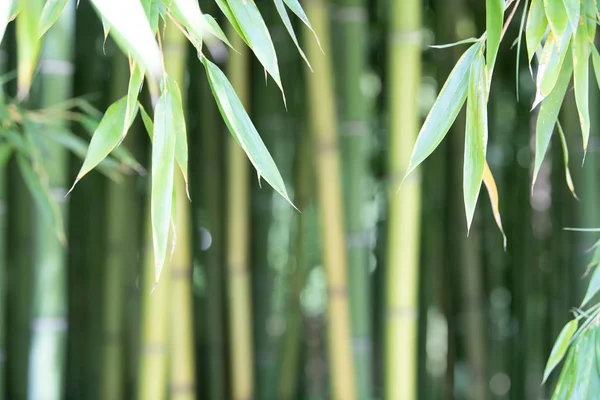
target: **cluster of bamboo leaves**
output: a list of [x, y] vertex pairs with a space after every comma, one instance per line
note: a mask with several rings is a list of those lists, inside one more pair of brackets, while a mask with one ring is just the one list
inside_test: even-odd
[[[214, 17], [202, 13], [196, 0], [90, 0], [103, 24], [105, 36], [110, 35], [130, 59], [130, 77], [127, 95], [110, 105], [94, 131], [82, 165], [71, 190], [91, 169], [105, 167], [109, 155], [123, 155], [120, 145], [139, 112], [152, 142], [151, 201], [151, 215], [156, 283], [159, 277], [168, 252], [169, 233], [174, 231], [175, 196], [184, 194], [175, 192], [174, 182], [175, 164], [185, 180], [187, 190], [188, 174], [188, 146], [181, 92], [175, 80], [165, 72], [161, 39], [168, 20], [182, 31], [197, 51], [199, 60], [204, 67], [215, 100], [230, 132], [245, 152], [258, 173], [258, 179], [264, 178], [275, 190], [291, 203], [282, 178], [274, 162], [227, 77], [207, 56], [220, 60], [227, 54], [226, 46], [232, 46]], [[55, 23], [68, 0], [4, 0], [0, 5], [0, 42], [9, 21], [16, 19], [18, 58], [18, 100], [27, 98], [36, 66], [44, 33]], [[285, 96], [280, 77], [276, 53], [268, 30], [254, 1], [230, 0], [215, 0], [221, 11], [238, 34], [249, 47], [281, 90], [284, 103]], [[312, 31], [310, 23], [298, 0], [273, 0], [286, 29], [309, 66], [308, 61], [299, 45], [287, 9], [291, 10]], [[39, 189], [34, 197], [52, 212], [60, 237], [64, 238], [56, 207], [50, 195]], [[153, 113], [147, 113], [137, 98], [146, 79], [152, 100]], [[40, 167], [36, 185], [40, 187], [44, 181]], [[26, 180], [34, 173], [23, 167]]]
[[[559, 133], [564, 156], [566, 182], [572, 194], [576, 196], [568, 165], [569, 161], [565, 135], [558, 118], [563, 101], [572, 80], [579, 118], [585, 159], [590, 130], [589, 91], [589, 67], [591, 58], [596, 78], [600, 83], [600, 55], [594, 43], [600, 13], [597, 0], [525, 0], [519, 37], [516, 41], [519, 50], [524, 30], [528, 59], [528, 64], [533, 77], [532, 61], [536, 61], [535, 83], [536, 93], [532, 107], [537, 113], [535, 133], [535, 156], [532, 187], [535, 183], [555, 127]], [[486, 32], [479, 39], [467, 39], [452, 45], [472, 43], [459, 60], [449, 76], [421, 129], [407, 171], [407, 176], [432, 153], [443, 139], [466, 101], [466, 123], [463, 179], [464, 199], [468, 228], [471, 224], [481, 185], [484, 181], [490, 195], [493, 211], [498, 227], [502, 230], [496, 186], [486, 161], [486, 150], [488, 139], [487, 105], [496, 55], [506, 27], [511, 21], [521, 0], [486, 0]], [[600, 313], [600, 304], [588, 305], [600, 289], [600, 242], [598, 242], [589, 269], [595, 268], [583, 302], [575, 313], [575, 318], [566, 324], [555, 343], [544, 373], [544, 382], [571, 347], [553, 397], [557, 399], [588, 398], [600, 390], [600, 331], [597, 327]]]

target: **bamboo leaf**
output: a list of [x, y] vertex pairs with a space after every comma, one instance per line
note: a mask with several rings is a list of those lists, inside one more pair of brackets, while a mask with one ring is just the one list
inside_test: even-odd
[[597, 83], [600, 88], [600, 55], [595, 47], [596, 46], [591, 46], [592, 54], [592, 63]]
[[595, 341], [594, 345], [595, 353], [594, 351], [596, 362], [596, 367], [597, 373], [600, 377], [600, 329], [596, 328], [595, 330], [594, 328], [595, 336]]
[[549, 144], [552, 133], [569, 83], [573, 67], [570, 57], [567, 57], [559, 75], [556, 85], [548, 97], [542, 103], [538, 115], [536, 125], [536, 146], [532, 189], [535, 184], [537, 176]]
[[172, 110], [172, 114], [174, 129], [174, 133], [176, 137], [175, 153], [175, 157], [183, 176], [185, 182], [187, 195], [190, 199], [188, 184], [188, 154], [187, 133], [183, 108], [181, 93], [176, 81], [171, 77], [167, 75], [166, 85], [166, 89], [171, 96], [173, 109]]
[[473, 60], [480, 48], [480, 41], [470, 47], [461, 57], [458, 61], [441, 90], [421, 129], [417, 138], [405, 177], [407, 176], [419, 165], [434, 151], [445, 136], [456, 118], [465, 101], [467, 94], [470, 67]]
[[91, 0], [94, 5], [102, 17], [106, 19], [111, 28], [111, 33], [117, 42], [125, 53], [130, 53], [137, 62], [149, 73], [151, 77], [158, 81], [163, 74], [161, 55], [148, 19], [140, 1], [138, 0]]
[[569, 351], [565, 362], [557, 383], [552, 399], [555, 400], [563, 400], [571, 399], [571, 396], [575, 387], [576, 377], [576, 366], [578, 355], [577, 350], [576, 352], [577, 342]]
[[0, 168], [4, 167], [10, 158], [12, 154], [14, 149], [12, 145], [8, 143], [4, 142], [0, 142]]
[[130, 77], [129, 81], [124, 119], [127, 123], [123, 123], [123, 130], [121, 134], [122, 138], [126, 137], [127, 132], [133, 121], [137, 112], [136, 106], [139, 93], [142, 87], [144, 76], [144, 72], [137, 62], [134, 61], [131, 66], [130, 71]]
[[26, 185], [42, 215], [55, 229], [55, 233], [58, 239], [62, 244], [66, 244], [66, 238], [64, 230], [63, 221], [58, 206], [52, 196], [48, 182], [47, 176], [41, 176], [46, 172], [41, 168], [33, 168], [29, 160], [21, 154], [17, 154], [16, 159], [23, 178]]
[[544, 36], [548, 26], [543, 0], [532, 0], [530, 6], [527, 19], [526, 30], [526, 38], [528, 57], [529, 64], [531, 63], [536, 51], [540, 44]]
[[600, 268], [596, 268], [592, 276], [585, 295], [580, 307], [583, 308], [600, 290]]
[[158, 29], [159, 18], [160, 14], [159, 9], [159, 5], [161, 4], [160, 0], [141, 0], [141, 3], [144, 10], [146, 16], [149, 22], [152, 33], [156, 33]]
[[592, 43], [594, 42], [597, 26], [597, 16], [596, 18], [597, 10], [597, 0], [584, 0], [584, 9], [582, 17], [583, 19], [583, 23], [585, 23], [589, 41]]
[[451, 43], [440, 45], [431, 45], [429, 46], [430, 48], [443, 49], [457, 46], [465, 44], [470, 44], [478, 42], [481, 39], [472, 37]]
[[[549, 95], [557, 81], [568, 50], [570, 47], [571, 32], [570, 27], [565, 32], [564, 37], [558, 38], [553, 35], [549, 35], [542, 54], [542, 58], [538, 67], [538, 72], [536, 88], [536, 98], [533, 107], [534, 108], [545, 98]], [[557, 46], [560, 41], [560, 47]]]
[[151, 141], [153, 139], [153, 135], [154, 127], [152, 119], [150, 118], [142, 104], [138, 102], [138, 104], [141, 114], [143, 123]]
[[486, 158], [486, 152], [488, 136], [486, 74], [486, 64], [482, 53], [478, 52], [471, 65], [469, 83], [467, 103], [464, 160], [463, 181], [464, 200], [468, 231], [470, 229], [483, 178], [484, 166]]
[[579, 119], [582, 133], [584, 154], [584, 161], [587, 150], [590, 130], [589, 97], [589, 59], [591, 52], [591, 44], [588, 38], [586, 24], [579, 24], [577, 34], [573, 36], [573, 53], [574, 83], [574, 90]]
[[[72, 191], [76, 184], [90, 171], [110, 154], [119, 144], [123, 138], [123, 127], [125, 124], [125, 117], [128, 97], [123, 97], [109, 107], [93, 135], [85, 158], [82, 166], [70, 191]], [[133, 112], [137, 114], [137, 106]]]
[[569, 341], [577, 329], [578, 324], [578, 320], [571, 320], [564, 326], [554, 344], [550, 355], [546, 365], [543, 377], [542, 383], [545, 382], [552, 371], [560, 362], [563, 358], [566, 352], [569, 345]]
[[194, 46], [197, 48], [198, 52], [202, 52], [203, 31], [204, 19], [199, 7], [198, 2], [194, 0], [167, 0], [166, 3], [167, 9], [178, 22], [186, 28], [189, 33], [191, 33], [194, 40]]
[[500, 211], [499, 208], [499, 197], [497, 187], [494, 178], [488, 165], [486, 160], [484, 166], [483, 181], [486, 187], [490, 200], [495, 221], [503, 237], [503, 244], [504, 250], [506, 250], [507, 244], [507, 239], [503, 229]]
[[579, 200], [576, 194], [572, 178], [569, 167], [569, 157], [568, 148], [564, 132], [560, 123], [557, 121], [558, 130], [562, 148], [563, 152], [563, 159], [565, 171], [565, 177], [567, 185], [572, 194], [575, 199]]
[[18, 78], [18, 97], [22, 99], [26, 97], [29, 92], [34, 71], [38, 60], [41, 43], [39, 39], [38, 28], [40, 18], [43, 5], [42, 0], [19, 0], [19, 5], [20, 9], [19, 16], [16, 21], [17, 50], [18, 56], [17, 68]]
[[242, 2], [241, 0], [228, 0], [228, 4], [232, 14], [237, 22], [240, 29], [243, 33], [243, 38], [266, 70], [274, 79], [283, 94], [283, 87], [281, 81], [276, 54], [269, 32], [261, 15], [258, 9], [253, 1]]
[[298, 0], [284, 0], [285, 3], [290, 10], [309, 28], [312, 32], [314, 36], [317, 43], [322, 50], [321, 45], [317, 34], [313, 28], [307, 16]]
[[564, 6], [567, 14], [568, 20], [574, 33], [577, 33], [577, 28], [579, 24], [580, 14], [580, 0], [563, 0]]
[[209, 14], [204, 14], [204, 18], [207, 24], [207, 31], [211, 34], [216, 37], [228, 46], [233, 49], [232, 45], [214, 17]]
[[229, 5], [227, 4], [226, 0], [215, 0], [216, 3], [221, 11], [238, 34], [244, 41], [244, 42], [248, 43], [248, 41], [239, 25], [234, 16]]
[[41, 16], [39, 23], [39, 37], [42, 37], [47, 31], [57, 20], [66, 5], [68, 0], [47, 0], [44, 6], [42, 11]]
[[486, 0], [486, 27], [487, 37], [486, 54], [488, 91], [494, 66], [500, 43], [501, 37], [504, 14], [504, 0]]
[[10, 20], [11, 16], [11, 11], [13, 4], [13, 0], [3, 0], [0, 4], [0, 43], [1, 43], [7, 26]]
[[258, 173], [285, 199], [293, 205], [288, 195], [282, 178], [272, 158], [264, 144], [230, 83], [225, 75], [218, 67], [203, 57], [203, 63], [206, 69], [211, 88], [218, 105], [220, 112], [228, 127], [230, 132], [246, 153]]
[[567, 12], [564, 5], [563, 0], [544, 0], [544, 6], [546, 15], [551, 29], [555, 37], [559, 38], [563, 37], [565, 31], [568, 24], [568, 19]]
[[155, 281], [157, 284], [165, 262], [171, 218], [174, 181], [174, 168], [176, 137], [173, 115], [174, 106], [172, 95], [168, 90], [163, 90], [156, 106], [155, 113], [155, 121], [153, 134], [152, 157], [151, 217], [155, 268]]
[[305, 54], [301, 48], [297, 38], [294, 31], [292, 23], [287, 13], [283, 0], [274, 0], [275, 5], [278, 12], [283, 22], [285, 27], [297, 48], [301, 56], [307, 64], [312, 72], [312, 67]]

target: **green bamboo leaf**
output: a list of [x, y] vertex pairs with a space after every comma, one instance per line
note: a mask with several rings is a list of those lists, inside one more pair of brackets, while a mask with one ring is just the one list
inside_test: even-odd
[[229, 41], [222, 29], [219, 25], [215, 18], [208, 14], [204, 14], [204, 18], [207, 24], [206, 28], [209, 33], [216, 37], [228, 46], [233, 49], [232, 45]]
[[[522, 15], [519, 28], [519, 33], [517, 39], [517, 50], [515, 59], [516, 63], [515, 64], [517, 72], [520, 67], [520, 61], [522, 42], [526, 19], [526, 13], [523, 11]], [[520, 100], [518, 99], [520, 98], [519, 94], [520, 90], [519, 81], [519, 74], [515, 74], [515, 89], [517, 104]], [[524, 5], [524, 9], [527, 9], [528, 4], [528, 0], [526, 0]]]
[[144, 10], [146, 16], [149, 22], [152, 33], [156, 33], [158, 29], [159, 17], [160, 16], [159, 7], [162, 3], [158, 0], [141, 0], [141, 3]]
[[187, 197], [190, 198], [188, 184], [188, 154], [187, 133], [183, 108], [183, 104], [180, 89], [176, 81], [171, 77], [167, 75], [166, 85], [166, 89], [169, 93], [171, 95], [173, 108], [172, 113], [174, 128], [174, 133], [176, 137], [175, 153], [175, 157], [183, 176], [186, 186]]
[[5, 166], [13, 152], [14, 149], [12, 145], [8, 143], [4, 142], [0, 142], [0, 168]]
[[427, 117], [421, 129], [417, 138], [405, 177], [407, 176], [419, 165], [434, 151], [445, 136], [456, 118], [466, 99], [469, 79], [469, 71], [474, 58], [480, 49], [480, 42], [474, 44], [463, 54], [450, 74]]
[[312, 32], [314, 36], [317, 43], [322, 50], [321, 45], [317, 34], [313, 28], [307, 16], [298, 0], [284, 0], [285, 3], [290, 10], [309, 28]]
[[528, 62], [531, 63], [537, 49], [540, 45], [548, 26], [548, 22], [546, 17], [543, 0], [532, 0], [530, 4], [525, 31], [528, 57]]
[[39, 37], [42, 37], [47, 31], [57, 20], [66, 5], [68, 0], [47, 0], [42, 11], [41, 16], [39, 23]]
[[44, 168], [33, 168], [29, 160], [21, 154], [16, 154], [16, 160], [24, 181], [36, 204], [44, 218], [55, 228], [55, 233], [58, 239], [62, 244], [66, 244], [66, 238], [61, 214], [58, 206], [52, 196], [48, 182], [48, 178], [45, 174]]
[[137, 102], [141, 113], [143, 123], [151, 141], [153, 138], [153, 134], [154, 128], [152, 119], [150, 117], [141, 103]]
[[282, 178], [272, 158], [264, 144], [230, 83], [225, 75], [218, 67], [203, 57], [202, 61], [206, 69], [207, 74], [213, 94], [217, 102], [220, 112], [228, 127], [230, 132], [246, 153], [259, 175], [263, 177], [273, 188], [289, 202], [293, 205], [288, 195]]
[[137, 62], [149, 73], [151, 77], [157, 81], [162, 77], [163, 73], [161, 55], [148, 19], [140, 1], [138, 0], [91, 0], [101, 16], [106, 19], [110, 25], [112, 35], [125, 53], [130, 53]]
[[244, 34], [244, 33], [235, 18], [232, 12], [230, 7], [225, 0], [215, 0], [216, 3], [221, 11], [225, 16], [234, 29], [238, 34], [244, 41], [246, 44], [248, 41]]
[[180, 24], [184, 26], [191, 35], [194, 41], [193, 45], [197, 48], [198, 52], [202, 52], [203, 33], [204, 19], [199, 7], [197, 0], [163, 0], [166, 4], [167, 10]]
[[600, 290], [600, 268], [596, 268], [592, 276], [585, 295], [580, 307], [583, 308]]
[[573, 36], [573, 49], [574, 87], [575, 96], [583, 139], [584, 161], [587, 150], [590, 128], [589, 99], [589, 59], [591, 52], [591, 44], [588, 38], [586, 24], [579, 24], [577, 34]]
[[576, 368], [578, 356], [577, 348], [579, 343], [575, 343], [569, 351], [558, 380], [552, 398], [554, 400], [564, 400], [571, 399], [571, 397], [575, 387], [577, 378], [576, 376], [577, 368]]
[[597, 373], [600, 377], [600, 329], [596, 328], [594, 329], [595, 335], [595, 347], [594, 345], [595, 351], [596, 367]]
[[549, 96], [542, 102], [538, 115], [536, 125], [536, 146], [533, 178], [532, 187], [533, 188], [552, 135], [558, 116], [570, 79], [573, 67], [570, 57], [567, 57], [562, 68], [556, 84]]
[[464, 200], [468, 231], [470, 229], [483, 178], [488, 136], [486, 73], [485, 61], [482, 53], [478, 52], [471, 64], [468, 91], [466, 121], [463, 181]]
[[144, 76], [144, 71], [135, 60], [131, 65], [126, 104], [124, 119], [128, 123], [123, 124], [122, 139], [126, 136], [127, 132], [133, 121], [137, 113], [137, 109], [136, 107], [138, 96], [143, 84]]
[[17, 67], [18, 98], [26, 98], [29, 92], [34, 71], [38, 60], [41, 43], [39, 39], [39, 34], [38, 27], [43, 5], [43, 0], [18, 0], [20, 9], [19, 16], [16, 21], [17, 52], [18, 56]]
[[563, 0], [544, 0], [544, 5], [545, 11], [550, 27], [554, 34], [554, 36], [558, 38], [563, 37], [565, 31], [568, 24], [568, 19], [567, 12], [564, 5]]
[[577, 33], [577, 28], [579, 24], [580, 14], [580, 0], [563, 0], [565, 10], [567, 14], [568, 20], [574, 33]]
[[506, 250], [507, 244], [507, 239], [503, 229], [500, 211], [499, 208], [499, 197], [497, 187], [494, 178], [488, 165], [486, 160], [484, 167], [483, 181], [486, 187], [490, 200], [495, 221], [503, 237], [503, 244], [504, 250]]
[[577, 200], [579, 200], [575, 191], [575, 190], [572, 178], [569, 167], [569, 155], [568, 148], [564, 132], [562, 127], [559, 121], [557, 121], [557, 125], [560, 139], [563, 152], [563, 160], [565, 171], [565, 177], [567, 185], [573, 196]]
[[155, 269], [155, 281], [157, 284], [165, 262], [171, 218], [174, 181], [174, 169], [176, 138], [173, 114], [174, 107], [172, 94], [167, 90], [163, 90], [156, 106], [152, 150], [152, 176], [151, 199], [151, 215]]
[[597, 19], [596, 15], [597, 11], [597, 0], [584, 0], [583, 10], [583, 14], [582, 19], [583, 17], [585, 23], [589, 41], [592, 43], [594, 42], [597, 26]]
[[596, 46], [591, 46], [592, 56], [592, 63], [597, 84], [598, 84], [600, 88], [600, 55], [598, 51], [595, 47]]
[[0, 3], [0, 43], [1, 43], [7, 26], [10, 20], [11, 16], [11, 11], [13, 4], [13, 0], [5, 0]]
[[500, 43], [504, 16], [504, 0], [486, 0], [486, 29], [487, 37], [486, 54], [488, 91], [494, 66]]
[[266, 70], [273, 78], [283, 94], [284, 93], [281, 81], [275, 49], [268, 30], [262, 17], [258, 9], [253, 1], [244, 2], [240, 0], [228, 0], [229, 7], [243, 34], [243, 38]]
[[543, 382], [545, 382], [552, 371], [560, 362], [563, 358], [567, 350], [571, 338], [577, 329], [578, 325], [578, 320], [571, 320], [564, 326], [554, 344], [550, 355], [546, 365], [543, 377]]
[[430, 48], [441, 49], [443, 49], [457, 46], [465, 44], [470, 44], [478, 42], [481, 39], [473, 37], [461, 40], [451, 43], [440, 45], [429, 45]]
[[292, 23], [287, 13], [283, 0], [274, 0], [275, 5], [278, 12], [283, 22], [285, 27], [297, 48], [301, 56], [307, 64], [310, 70], [312, 71], [312, 67], [301, 47], [294, 31]]
[[[123, 127], [125, 124], [125, 117], [127, 105], [127, 95], [113, 104], [109, 107], [93, 135], [83, 164], [69, 192], [72, 191], [76, 184], [90, 171], [110, 154], [121, 142], [123, 138]], [[137, 114], [137, 106], [133, 112]]]
[[555, 38], [555, 44], [561, 43], [559, 47], [552, 46], [552, 50], [549, 61], [546, 65], [540, 84], [539, 91], [544, 98], [548, 96], [554, 87], [558, 78], [561, 68], [567, 54], [567, 51], [570, 46], [571, 40], [571, 30], [569, 26], [565, 31], [564, 35], [561, 39]]

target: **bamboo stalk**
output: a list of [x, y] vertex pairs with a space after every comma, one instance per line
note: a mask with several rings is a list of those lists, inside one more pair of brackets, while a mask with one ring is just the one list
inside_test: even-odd
[[[67, 328], [67, 272], [65, 248], [54, 234], [54, 229], [38, 211], [35, 220], [35, 246], [33, 315], [31, 320], [32, 338], [29, 362], [28, 391], [28, 399], [61, 399], [63, 395]], [[72, 61], [74, 30], [75, 2], [70, 0], [54, 25], [46, 34], [40, 59], [40, 106], [48, 107], [66, 100], [71, 96]], [[61, 207], [63, 218], [67, 216], [65, 196], [67, 183], [67, 153], [59, 144], [45, 141], [48, 158], [43, 159], [44, 167], [48, 174], [51, 192]], [[64, 125], [64, 121], [57, 124]]]
[[[179, 170], [175, 169], [176, 211], [176, 245], [171, 262], [171, 286], [170, 313], [171, 317], [170, 358], [170, 373], [169, 398], [175, 400], [193, 400], [195, 396], [195, 374], [193, 314], [192, 307], [192, 290], [191, 279], [192, 275], [190, 216], [190, 204], [186, 194], [186, 184]], [[174, 25], [170, 25], [166, 28], [163, 50], [165, 58], [165, 66], [167, 73], [177, 81], [182, 93], [183, 106], [185, 111], [186, 98], [184, 90], [186, 62], [186, 38]]]
[[388, 172], [390, 178], [386, 283], [385, 358], [385, 398], [392, 400], [409, 400], [417, 398], [417, 359], [417, 334], [419, 249], [420, 207], [420, 176], [414, 173], [405, 181], [401, 191], [397, 193], [399, 183], [406, 169], [418, 130], [419, 114], [417, 99], [420, 79], [421, 52], [420, 41], [420, 23], [421, 2], [416, 0], [392, 2], [390, 11], [389, 70], [390, 97], [389, 101], [390, 121]]
[[313, 64], [314, 73], [308, 75], [308, 92], [309, 112], [314, 143], [320, 213], [323, 244], [323, 262], [326, 270], [328, 294], [328, 335], [329, 357], [331, 372], [331, 393], [333, 399], [352, 400], [356, 398], [355, 386], [348, 382], [355, 382], [354, 364], [351, 349], [351, 334], [347, 279], [347, 266], [345, 242], [340, 165], [337, 138], [337, 127], [333, 85], [329, 38], [328, 13], [325, 2], [321, 0], [313, 0], [306, 4], [306, 12], [320, 38], [324, 56], [309, 32], [305, 31], [307, 55]]
[[[227, 257], [229, 301], [229, 313], [231, 357], [231, 371], [232, 399], [237, 400], [246, 400], [254, 398], [253, 354], [251, 292], [251, 285], [249, 269], [249, 200], [250, 186], [249, 163], [246, 156], [235, 139], [228, 137], [228, 166], [227, 233], [228, 242]], [[248, 110], [249, 96], [249, 81], [248, 77], [249, 63], [248, 55], [239, 36], [232, 32], [231, 36], [233, 46], [241, 51], [241, 54], [230, 53], [227, 71], [231, 83], [243, 104]]]

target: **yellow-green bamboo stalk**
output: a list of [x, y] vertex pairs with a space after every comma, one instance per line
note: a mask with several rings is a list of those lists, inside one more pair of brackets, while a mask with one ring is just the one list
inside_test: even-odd
[[420, 177], [418, 173], [413, 174], [405, 181], [401, 191], [397, 193], [400, 180], [406, 170], [419, 127], [419, 119], [417, 98], [420, 79], [421, 51], [420, 32], [421, 4], [420, 0], [404, 0], [390, 2], [389, 73], [390, 96], [389, 103], [390, 127], [388, 168], [389, 180], [389, 201], [385, 317], [385, 398], [391, 400], [411, 400], [417, 398], [417, 323], [418, 301], [418, 266], [420, 215]]
[[[185, 182], [179, 169], [175, 169], [176, 211], [176, 245], [170, 265], [171, 283], [170, 318], [170, 370], [169, 399], [174, 400], [195, 400], [195, 372], [193, 314], [192, 308], [191, 257], [190, 204], [186, 194]], [[168, 25], [165, 34], [163, 45], [166, 72], [177, 81], [182, 93], [183, 106], [185, 111], [185, 93], [186, 45], [187, 41], [183, 33], [174, 25]]]
[[[233, 137], [229, 137], [227, 142], [228, 160], [228, 170], [227, 174], [228, 188], [227, 211], [227, 255], [230, 335], [231, 355], [231, 383], [232, 399], [237, 400], [246, 400], [254, 398], [253, 355], [251, 289], [249, 266], [249, 202], [250, 186], [249, 163], [245, 154]], [[249, 62], [247, 50], [244, 46], [240, 37], [233, 30], [230, 35], [234, 47], [239, 50], [241, 54], [230, 52], [227, 70], [227, 75], [242, 103], [248, 110], [249, 96]]]
[[307, 54], [314, 67], [314, 73], [308, 73], [308, 103], [315, 154], [317, 181], [323, 243], [323, 261], [327, 275], [328, 301], [328, 335], [329, 359], [331, 371], [332, 398], [339, 400], [355, 400], [355, 375], [351, 343], [350, 315], [348, 298], [347, 267], [343, 212], [340, 164], [338, 146], [336, 114], [333, 85], [331, 59], [327, 6], [323, 0], [312, 0], [306, 4], [306, 12], [320, 38], [324, 55], [309, 32], [305, 31]]

